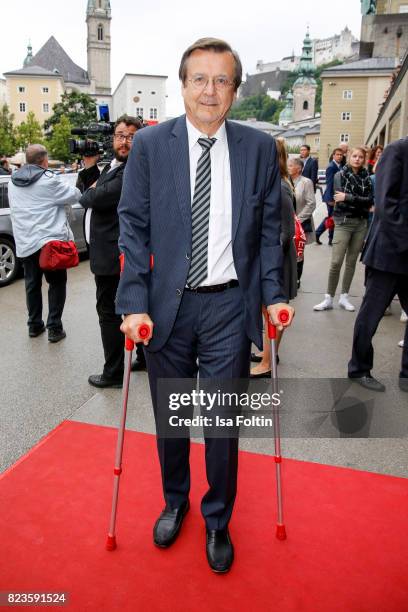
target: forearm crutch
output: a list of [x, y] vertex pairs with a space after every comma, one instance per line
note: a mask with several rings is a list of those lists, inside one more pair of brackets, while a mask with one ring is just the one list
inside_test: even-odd
[[[276, 472], [277, 502], [277, 520], [276, 537], [281, 540], [285, 540], [287, 536], [283, 516], [282, 485], [281, 462], [282, 464], [280, 437], [279, 405], [275, 405], [275, 402], [272, 402], [273, 408], [273, 422], [274, 438], [275, 454], [274, 458], [275, 462]], [[268, 334], [271, 344], [271, 372], [272, 390], [273, 394], [278, 393], [277, 359], [276, 338], [276, 326], [272, 324], [268, 316]], [[278, 315], [279, 321], [283, 324], [287, 323], [289, 319], [289, 312], [283, 308]]]
[[[110, 523], [106, 545], [106, 549], [111, 551], [116, 549], [116, 540], [115, 529], [118, 500], [120, 477], [122, 470], [122, 459], [128, 400], [130, 378], [132, 358], [134, 347], [134, 342], [126, 336], [125, 343], [125, 364], [122, 393], [122, 413], [118, 433], [115, 459], [114, 476], [112, 505]], [[146, 324], [141, 324], [138, 331], [140, 338], [144, 340], [148, 338], [150, 334], [150, 327]]]

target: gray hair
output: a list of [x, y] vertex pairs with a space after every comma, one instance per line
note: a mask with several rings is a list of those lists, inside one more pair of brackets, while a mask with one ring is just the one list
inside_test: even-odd
[[231, 48], [229, 44], [221, 39], [206, 37], [198, 40], [187, 48], [182, 57], [179, 69], [179, 77], [184, 86], [187, 78], [187, 61], [191, 54], [197, 50], [212, 51], [219, 53], [228, 52], [232, 54], [235, 63], [234, 72], [234, 90], [237, 91], [242, 81], [242, 66], [241, 61], [237, 52]]
[[292, 158], [291, 160], [295, 165], [299, 166], [301, 170], [302, 170], [304, 166], [304, 162], [299, 158]]
[[40, 165], [48, 155], [47, 149], [43, 145], [39, 144], [32, 144], [27, 147], [26, 152], [26, 163], [29, 164]]

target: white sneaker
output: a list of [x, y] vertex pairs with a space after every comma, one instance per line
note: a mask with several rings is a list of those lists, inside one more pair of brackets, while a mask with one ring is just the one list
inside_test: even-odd
[[339, 302], [338, 301], [339, 306], [347, 311], [351, 311], [349, 312], [355, 311], [355, 307], [348, 299], [348, 294], [345, 293], [340, 295]]
[[402, 348], [404, 347], [404, 340], [400, 340], [402, 341], [398, 342], [398, 346]]
[[401, 310], [401, 314], [400, 319], [401, 322], [406, 322], [408, 321], [408, 317], [407, 313], [403, 310]]
[[329, 294], [325, 294], [325, 299], [320, 303], [314, 306], [313, 309], [315, 311], [322, 311], [326, 310], [333, 309], [333, 298]]

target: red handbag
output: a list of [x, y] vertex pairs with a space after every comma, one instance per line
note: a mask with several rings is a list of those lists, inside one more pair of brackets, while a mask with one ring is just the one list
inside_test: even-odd
[[335, 225], [333, 217], [332, 216], [326, 218], [324, 223], [325, 227], [327, 230], [331, 230], [335, 228]]
[[75, 267], [79, 264], [79, 255], [74, 241], [68, 241], [52, 240], [44, 245], [41, 249], [39, 263], [41, 269], [53, 271]]
[[304, 255], [304, 251], [307, 240], [305, 232], [301, 222], [296, 215], [294, 215], [295, 223], [295, 232], [294, 241], [296, 250], [297, 262], [303, 260]]

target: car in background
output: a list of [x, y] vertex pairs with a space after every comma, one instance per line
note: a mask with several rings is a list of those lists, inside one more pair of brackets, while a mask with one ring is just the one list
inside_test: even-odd
[[326, 171], [324, 170], [320, 170], [319, 168], [318, 173], [318, 177], [317, 182], [320, 184], [325, 184], [326, 182]]
[[[14, 281], [20, 272], [22, 267], [21, 262], [16, 254], [16, 250], [11, 219], [8, 196], [8, 184], [11, 177], [6, 175], [0, 175], [0, 287], [7, 285]], [[79, 203], [71, 205], [69, 215], [69, 221], [79, 253], [87, 253], [87, 246], [84, 235], [84, 224], [83, 220], [85, 211]], [[61, 174], [61, 179], [75, 185], [77, 178], [77, 174]]]

